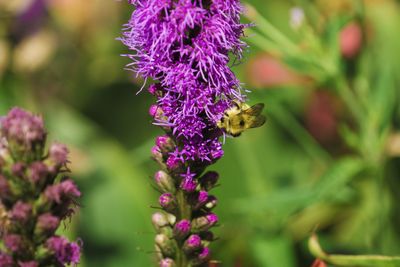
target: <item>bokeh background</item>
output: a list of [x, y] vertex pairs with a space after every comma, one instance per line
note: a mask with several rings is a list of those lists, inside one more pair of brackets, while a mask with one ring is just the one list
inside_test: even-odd
[[[221, 185], [212, 192], [220, 198], [216, 211], [222, 221], [216, 231], [220, 239], [213, 244], [214, 258], [221, 261], [220, 266], [236, 266], [295, 267], [310, 266], [314, 260], [307, 246], [307, 240], [313, 231], [318, 233], [323, 247], [330, 252], [349, 254], [400, 254], [399, 208], [400, 188], [400, 111], [399, 107], [400, 63], [400, 1], [388, 0], [282, 0], [278, 1], [248, 0], [244, 22], [254, 22], [255, 26], [246, 32], [249, 48], [242, 63], [232, 68], [250, 92], [249, 103], [265, 102], [268, 122], [261, 128], [244, 133], [240, 138], [226, 140], [224, 157], [211, 168], [221, 173]], [[15, 105], [43, 114], [50, 134], [49, 139], [66, 143], [70, 146], [72, 175], [84, 193], [81, 210], [65, 230], [70, 237], [81, 237], [84, 241], [84, 256], [81, 266], [154, 266], [153, 244], [154, 232], [151, 226], [151, 206], [157, 204], [157, 195], [151, 186], [151, 177], [157, 166], [150, 158], [150, 149], [161, 130], [152, 125], [148, 110], [154, 99], [145, 91], [136, 95], [144, 81], [123, 69], [129, 60], [119, 55], [129, 52], [116, 38], [120, 37], [122, 25], [129, 19], [132, 8], [125, 1], [97, 0], [0, 0], [0, 113], [4, 114]]]

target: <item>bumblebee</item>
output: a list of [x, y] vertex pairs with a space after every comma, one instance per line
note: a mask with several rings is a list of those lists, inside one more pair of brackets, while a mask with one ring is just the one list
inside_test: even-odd
[[261, 113], [264, 107], [264, 103], [259, 103], [252, 106], [247, 105], [246, 103], [238, 102], [234, 102], [233, 106], [225, 111], [223, 116], [217, 123], [217, 127], [223, 130], [227, 134], [233, 137], [237, 137], [241, 135], [241, 133], [247, 129], [259, 127], [263, 125], [267, 118], [263, 115]]

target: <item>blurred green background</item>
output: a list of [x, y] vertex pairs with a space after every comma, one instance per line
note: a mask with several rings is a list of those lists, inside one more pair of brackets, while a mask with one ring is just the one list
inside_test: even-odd
[[[351, 0], [279, 1], [249, 0], [243, 22], [254, 22], [255, 26], [247, 31], [245, 40], [250, 45], [242, 64], [233, 68], [249, 93], [249, 103], [266, 103], [267, 124], [261, 128], [248, 131], [239, 138], [226, 140], [224, 157], [211, 168], [221, 173], [221, 185], [212, 192], [220, 199], [216, 212], [222, 221], [216, 230], [219, 240], [212, 245], [214, 258], [221, 261], [220, 266], [250, 266], [281, 267], [310, 266], [314, 260], [307, 247], [307, 239], [314, 230], [318, 233], [323, 247], [330, 252], [349, 254], [400, 254], [399, 206], [400, 190], [400, 111], [399, 107], [400, 63], [400, 1], [382, 0]], [[67, 232], [72, 237], [81, 237], [84, 242], [84, 256], [81, 266], [151, 266], [155, 264], [153, 249], [154, 232], [151, 226], [151, 205], [157, 205], [157, 193], [151, 188], [151, 178], [157, 166], [150, 158], [150, 149], [161, 130], [152, 125], [148, 110], [154, 99], [146, 92], [136, 95], [144, 81], [122, 68], [130, 61], [119, 55], [129, 52], [117, 39], [121, 33], [121, 27], [129, 18], [133, 8], [123, 1], [87, 0], [0, 0], [0, 113], [5, 114], [9, 108], [16, 105], [44, 115], [51, 139], [70, 145], [72, 175], [84, 193], [81, 210], [74, 218]]]

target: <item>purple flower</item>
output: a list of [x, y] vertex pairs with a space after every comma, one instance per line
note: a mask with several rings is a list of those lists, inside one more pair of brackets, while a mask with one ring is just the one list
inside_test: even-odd
[[196, 174], [191, 172], [189, 167], [186, 172], [186, 173], [181, 174], [182, 179], [183, 178], [182, 182], [180, 186], [184, 191], [189, 192], [194, 192], [197, 186], [197, 183], [194, 178], [196, 175]]
[[21, 109], [16, 107], [11, 110], [6, 117], [2, 120], [1, 131], [2, 135], [7, 139], [9, 143], [17, 145], [20, 147], [18, 152], [22, 152], [23, 154], [30, 150], [34, 148], [36, 144], [40, 144], [44, 142], [46, 137], [46, 133], [44, 129], [44, 124], [42, 118], [38, 116], [33, 115]]
[[58, 227], [60, 223], [60, 219], [56, 216], [53, 215], [49, 213], [46, 213], [42, 214], [38, 217], [36, 225], [36, 228], [39, 233], [54, 233], [54, 232]]
[[12, 252], [17, 252], [23, 248], [23, 240], [21, 236], [16, 234], [8, 234], [3, 239], [4, 241], [4, 245]]
[[10, 217], [14, 220], [19, 222], [24, 223], [28, 220], [30, 216], [32, 211], [32, 207], [30, 204], [22, 202], [23, 201], [17, 201], [19, 202], [15, 203], [10, 213]]
[[152, 78], [160, 82], [158, 86], [152, 85], [149, 90], [153, 94], [159, 90], [163, 91], [162, 97], [158, 98], [158, 105], [164, 112], [164, 119], [158, 123], [171, 125], [175, 136], [181, 138], [184, 145], [178, 152], [187, 160], [214, 161], [222, 156], [222, 151], [217, 137], [209, 138], [204, 135], [204, 129], [215, 127], [215, 123], [222, 115], [225, 109], [231, 105], [233, 99], [243, 99], [239, 82], [228, 66], [230, 52], [239, 60], [245, 45], [240, 39], [246, 26], [240, 23], [239, 16], [242, 10], [239, 1], [235, 0], [223, 1], [212, 1], [209, 8], [205, 7], [201, 1], [180, 0], [176, 2], [153, 0], [140, 0], [131, 2], [137, 6], [120, 40], [135, 53], [127, 56], [133, 61], [127, 66], [138, 74], [146, 78]]
[[45, 193], [46, 197], [51, 201], [53, 201], [59, 204], [61, 203], [63, 199], [67, 199], [76, 198], [80, 197], [81, 193], [80, 192], [73, 181], [71, 180], [66, 180], [58, 184], [49, 186], [46, 188]]
[[35, 162], [33, 162], [29, 167], [29, 177], [32, 182], [36, 184], [37, 183], [42, 180], [45, 179], [48, 173], [48, 171], [47, 167], [43, 162], [39, 161]]
[[68, 148], [63, 144], [58, 143], [54, 143], [50, 146], [49, 153], [49, 157], [57, 166], [61, 166], [66, 164], [68, 160], [68, 156], [69, 152]]
[[3, 267], [10, 267], [14, 266], [13, 262], [13, 258], [9, 255], [5, 254], [1, 251], [0, 252], [0, 266]]
[[73, 242], [68, 242], [68, 240], [63, 237], [54, 236], [54, 237], [49, 238], [46, 243], [46, 247], [55, 254], [56, 257], [60, 264], [78, 264], [80, 260], [80, 252], [81, 248], [80, 247], [77, 243]]
[[24, 163], [20, 162], [16, 162], [18, 163], [14, 163], [11, 168], [11, 171], [13, 175], [18, 177], [20, 178], [24, 178], [25, 172], [26, 167]]

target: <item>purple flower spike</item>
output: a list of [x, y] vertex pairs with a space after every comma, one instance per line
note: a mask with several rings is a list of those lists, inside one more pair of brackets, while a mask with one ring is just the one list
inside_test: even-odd
[[155, 104], [150, 107], [149, 113], [153, 118], [153, 124], [161, 127], [166, 134], [156, 138], [156, 145], [152, 150], [152, 156], [163, 170], [155, 174], [156, 189], [162, 193], [159, 202], [163, 210], [179, 221], [177, 223], [163, 224], [164, 220], [158, 217], [152, 219], [158, 234], [156, 245], [160, 258], [160, 266], [171, 266], [175, 265], [171, 259], [176, 259], [178, 265], [185, 263], [195, 266], [205, 263], [211, 258], [208, 248], [202, 248], [202, 236], [219, 221], [216, 215], [208, 213], [216, 204], [216, 198], [209, 195], [208, 191], [215, 187], [219, 178], [217, 172], [208, 172], [202, 175], [205, 169], [223, 156], [221, 137], [224, 132], [217, 125], [223, 116], [225, 111], [240, 102], [244, 102], [245, 97], [239, 81], [229, 67], [236, 60], [240, 60], [246, 44], [240, 40], [246, 25], [240, 23], [241, 6], [239, 0], [215, 0], [211, 1], [193, 0], [128, 0], [135, 8], [130, 20], [124, 27], [121, 40], [133, 53], [125, 55], [132, 61], [126, 67], [146, 79], [156, 81], [148, 87], [148, 92], [156, 98]]
[[0, 242], [3, 246], [0, 250], [0, 267], [16, 267], [65, 266], [71, 264], [75, 265], [79, 262], [80, 252], [80, 247], [77, 243], [69, 242], [63, 237], [55, 236], [55, 232], [61, 223], [67, 216], [71, 216], [81, 194], [73, 181], [64, 177], [64, 173], [68, 171], [67, 160], [68, 149], [63, 144], [52, 144], [46, 152], [46, 134], [42, 118], [19, 108], [13, 108], [7, 116], [1, 118], [0, 133], [0, 211], [2, 219], [0, 233]]

